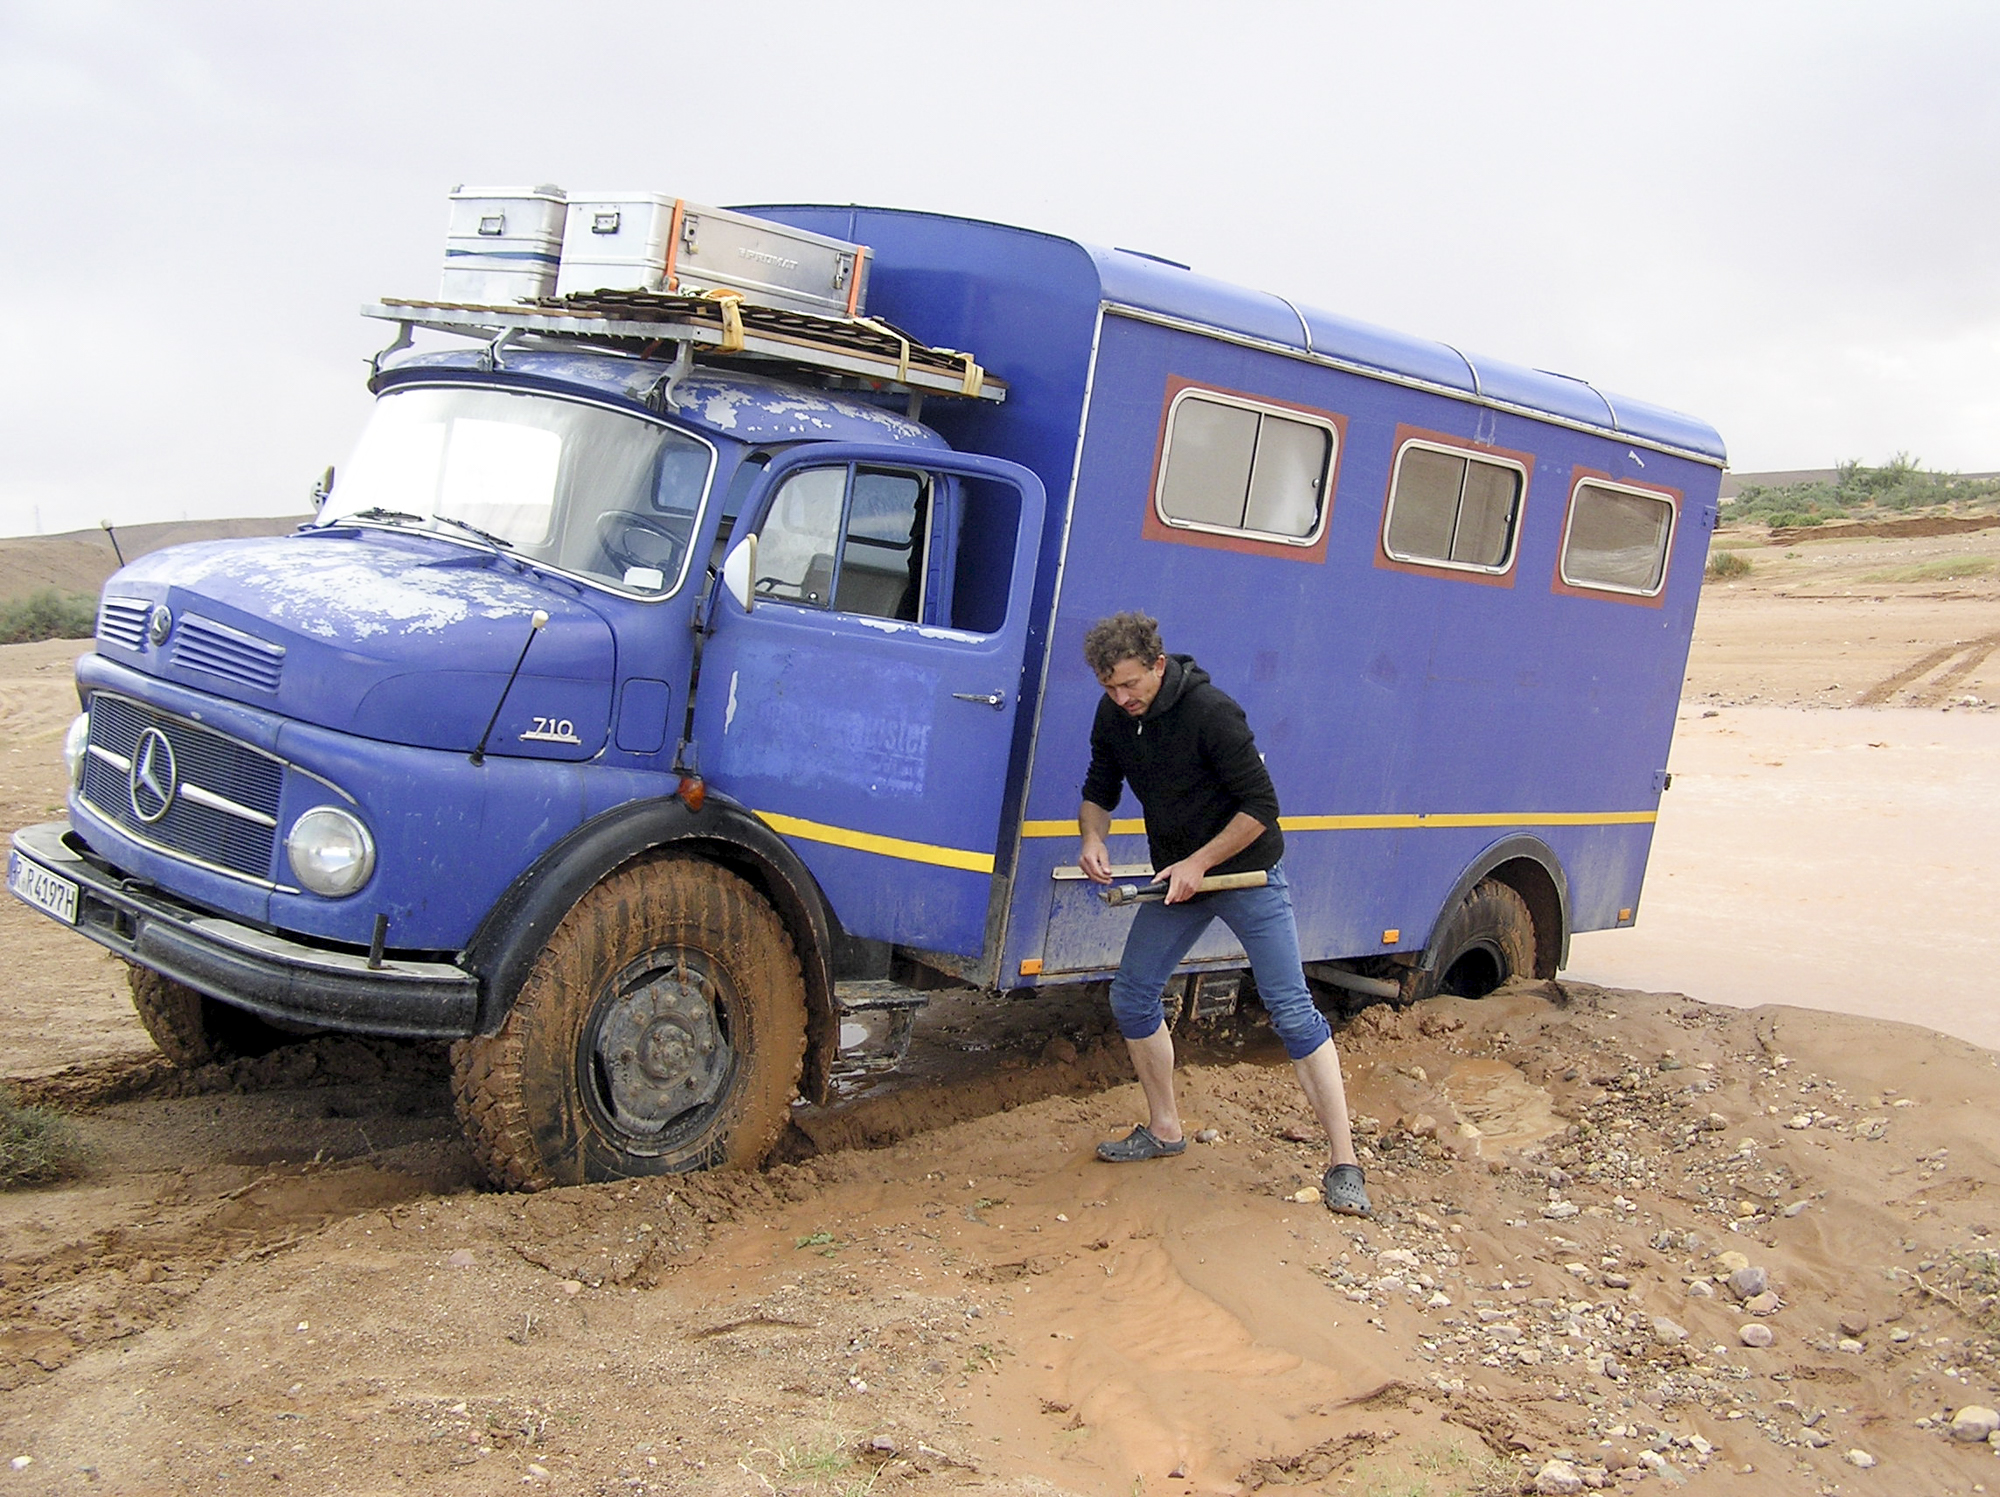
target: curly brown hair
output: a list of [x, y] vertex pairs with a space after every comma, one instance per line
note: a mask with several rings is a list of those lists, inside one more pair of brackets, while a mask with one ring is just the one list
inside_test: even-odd
[[1084, 657], [1091, 670], [1100, 680], [1109, 675], [1120, 661], [1131, 658], [1150, 666], [1165, 653], [1158, 627], [1158, 621], [1142, 612], [1124, 611], [1100, 620], [1089, 630], [1083, 643]]

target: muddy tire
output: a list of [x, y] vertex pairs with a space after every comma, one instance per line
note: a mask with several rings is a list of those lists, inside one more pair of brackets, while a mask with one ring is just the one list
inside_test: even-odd
[[1532, 916], [1523, 898], [1512, 887], [1491, 878], [1477, 882], [1445, 920], [1437, 944], [1439, 961], [1430, 972], [1411, 970], [1403, 979], [1405, 1003], [1440, 994], [1471, 998], [1483, 997], [1518, 974], [1532, 975], [1535, 969], [1536, 935]]
[[135, 1010], [159, 1050], [172, 1064], [186, 1069], [262, 1055], [300, 1037], [280, 1030], [250, 1012], [212, 999], [185, 985], [144, 967], [128, 966], [128, 981]]
[[456, 1108], [480, 1167], [498, 1186], [522, 1190], [703, 1169], [755, 1167], [768, 1154], [788, 1120], [805, 1052], [807, 999], [794, 945], [772, 907], [747, 882], [721, 867], [687, 858], [660, 858], [626, 866], [595, 887], [567, 914], [537, 959], [500, 1030], [452, 1046]]

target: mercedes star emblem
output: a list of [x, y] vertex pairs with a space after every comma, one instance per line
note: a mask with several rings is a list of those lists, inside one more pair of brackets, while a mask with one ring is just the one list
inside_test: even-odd
[[164, 645], [171, 631], [173, 620], [172, 613], [166, 605], [160, 604], [153, 607], [148, 617], [148, 635], [152, 644], [156, 647]]
[[157, 728], [147, 728], [140, 737], [129, 777], [129, 797], [133, 812], [141, 822], [151, 824], [159, 821], [173, 804], [177, 789], [177, 767], [172, 746], [166, 735]]

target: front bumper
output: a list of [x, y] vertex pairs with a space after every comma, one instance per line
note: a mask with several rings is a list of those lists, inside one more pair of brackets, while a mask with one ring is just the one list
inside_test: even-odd
[[320, 1028], [415, 1037], [458, 1038], [475, 1033], [479, 1002], [479, 979], [453, 964], [385, 958], [379, 968], [370, 968], [366, 956], [302, 943], [202, 912], [143, 884], [129, 881], [84, 857], [67, 821], [22, 828], [11, 837], [15, 856], [76, 889], [74, 928], [118, 955], [218, 999], [273, 1019]]

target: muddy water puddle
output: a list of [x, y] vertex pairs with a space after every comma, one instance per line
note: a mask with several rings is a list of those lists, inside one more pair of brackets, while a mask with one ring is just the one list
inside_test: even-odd
[[1493, 1059], [1464, 1059], [1442, 1079], [1441, 1086], [1459, 1121], [1463, 1136], [1470, 1140], [1479, 1157], [1497, 1157], [1504, 1152], [1525, 1148], [1560, 1131], [1565, 1122], [1555, 1114], [1549, 1093], [1529, 1080], [1513, 1065]]

